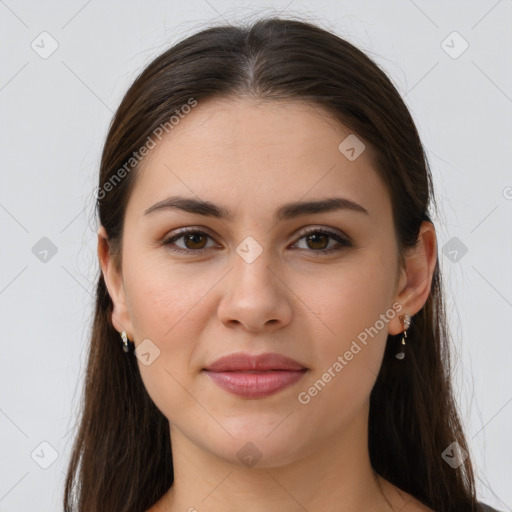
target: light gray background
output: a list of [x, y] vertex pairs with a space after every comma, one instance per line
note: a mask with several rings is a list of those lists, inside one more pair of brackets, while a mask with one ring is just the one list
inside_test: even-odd
[[[82, 381], [97, 267], [93, 189], [96, 182], [100, 153], [111, 117], [127, 87], [146, 64], [176, 41], [214, 22], [245, 20], [272, 13], [304, 16], [345, 37], [372, 56], [389, 74], [412, 111], [430, 159], [442, 213], [436, 220], [442, 266], [449, 295], [448, 309], [454, 341], [455, 389], [477, 472], [479, 498], [503, 511], [512, 509], [511, 466], [512, 374], [510, 367], [512, 352], [512, 244], [511, 239], [512, 201], [512, 66], [512, 4], [511, 0], [461, 2], [406, 0], [392, 1], [236, 2], [217, 0], [103, 2], [79, 0], [55, 2], [0, 1], [0, 115], [1, 123], [0, 220], [1, 232], [0, 299], [1, 324], [0, 397], [1, 466], [0, 471], [0, 511], [60, 511], [64, 472], [69, 456]], [[33, 48], [49, 52], [51, 42], [44, 30], [59, 43], [56, 51], [44, 60]], [[39, 253], [45, 236], [56, 246], [56, 255]], [[450, 34], [456, 30], [470, 46], [459, 56], [465, 42]], [[59, 455], [46, 470], [39, 466], [51, 463], [52, 451], [47, 442]], [[446, 242], [452, 244], [446, 255], [441, 252]]]

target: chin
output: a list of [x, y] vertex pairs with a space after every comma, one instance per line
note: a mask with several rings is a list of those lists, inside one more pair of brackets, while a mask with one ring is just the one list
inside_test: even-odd
[[[237, 431], [232, 426], [229, 430], [233, 437], [225, 436], [217, 442], [212, 441], [212, 445], [207, 450], [229, 463], [250, 468], [272, 468], [284, 466], [297, 460], [305, 455], [299, 439], [282, 425], [275, 427], [260, 426], [255, 428], [253, 422], [249, 422]], [[208, 445], [208, 442], [203, 438], [202, 442]]]

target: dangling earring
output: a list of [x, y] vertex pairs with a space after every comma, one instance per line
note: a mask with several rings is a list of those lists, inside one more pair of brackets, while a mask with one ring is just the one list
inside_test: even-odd
[[127, 335], [125, 331], [124, 330], [121, 334], [123, 351], [127, 353], [130, 351], [129, 342]]
[[411, 322], [411, 318], [409, 314], [405, 314], [399, 318], [403, 319], [402, 320], [404, 330], [403, 332], [403, 336], [401, 340], [401, 345], [400, 349], [395, 355], [396, 358], [401, 360], [404, 359], [405, 355], [405, 348], [406, 344], [405, 340], [407, 337], [407, 330], [409, 327]]

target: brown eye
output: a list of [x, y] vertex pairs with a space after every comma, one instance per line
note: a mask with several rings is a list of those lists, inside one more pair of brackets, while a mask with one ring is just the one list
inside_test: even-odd
[[[169, 246], [170, 250], [178, 252], [201, 252], [209, 248], [205, 246], [209, 237], [211, 240], [211, 236], [204, 232], [196, 230], [187, 230], [179, 233], [162, 242], [164, 246]], [[177, 245], [175, 242], [182, 239], [183, 241], [184, 247]]]
[[317, 233], [319, 232], [308, 235], [305, 237], [310, 248], [323, 250], [326, 249], [329, 243], [330, 236], [323, 233]]
[[206, 243], [201, 243], [201, 239], [205, 242], [206, 237], [200, 233], [188, 233], [190, 234], [182, 235], [185, 245], [187, 249], [203, 249], [205, 244]]
[[[316, 229], [311, 229], [301, 234], [299, 241], [304, 239], [307, 247], [297, 247], [301, 250], [315, 253], [324, 254], [334, 252], [340, 250], [345, 247], [350, 247], [352, 244], [349, 239], [342, 236], [336, 232], [318, 228]], [[201, 253], [215, 246], [215, 244], [208, 247], [207, 244], [208, 239], [214, 240], [209, 234], [199, 230], [188, 229], [180, 232], [162, 242], [163, 245], [168, 246], [169, 250], [176, 252], [187, 253]], [[183, 246], [179, 245], [175, 242], [182, 240]], [[336, 242], [329, 247], [331, 241]]]
[[[343, 237], [338, 233], [327, 230], [316, 228], [318, 229], [311, 229], [301, 234], [300, 240], [304, 239], [306, 243], [306, 248], [311, 250], [308, 252], [314, 252], [322, 254], [333, 252], [341, 249], [344, 247], [349, 247], [353, 245], [349, 240]], [[333, 240], [336, 242], [333, 246], [329, 247], [329, 240]], [[303, 249], [301, 246], [299, 249]]]

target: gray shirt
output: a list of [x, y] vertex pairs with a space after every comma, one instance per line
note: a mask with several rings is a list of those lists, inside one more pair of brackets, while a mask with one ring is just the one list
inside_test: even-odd
[[496, 509], [489, 506], [481, 502], [478, 502], [478, 512], [501, 512]]

